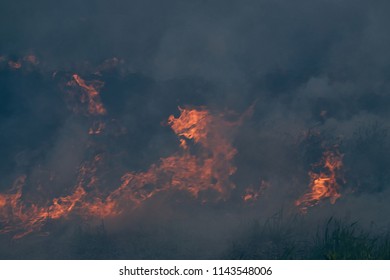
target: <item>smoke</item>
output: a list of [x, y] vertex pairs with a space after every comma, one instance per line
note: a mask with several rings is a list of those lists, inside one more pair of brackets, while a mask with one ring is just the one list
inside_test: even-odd
[[[194, 3], [179, 1], [68, 1], [64, 4], [41, 1], [5, 1], [0, 12], [0, 149], [2, 156], [0, 163], [0, 194], [9, 193], [16, 179], [23, 175], [27, 177], [22, 196], [27, 205], [71, 194], [78, 183], [91, 186], [95, 184], [103, 197], [121, 186], [124, 173], [145, 174], [154, 168], [159, 170], [162, 160], [183, 154], [180, 139], [188, 142], [188, 155], [197, 156], [199, 167], [213, 156], [192, 140], [179, 137], [168, 123], [169, 116], [180, 117], [180, 108], [206, 108], [207, 112], [230, 123], [241, 122], [233, 129], [214, 129], [212, 133], [223, 131], [224, 139], [238, 152], [231, 158], [218, 154], [236, 168], [228, 177], [231, 190], [223, 199], [203, 201], [204, 197], [216, 197], [208, 192], [197, 197], [178, 190], [160, 191], [135, 210], [128, 203], [119, 217], [105, 218], [102, 226], [99, 218], [87, 222], [75, 214], [63, 220], [48, 222], [34, 235], [24, 237], [15, 253], [3, 254], [2, 258], [21, 258], [25, 249], [48, 240], [59, 251], [67, 241], [80, 251], [70, 251], [63, 255], [48, 247], [30, 258], [116, 258], [120, 257], [147, 258], [212, 258], [224, 256], [230, 243], [256, 220], [260, 223], [281, 212], [289, 218], [299, 216], [309, 233], [330, 216], [360, 221], [364, 226], [375, 223], [379, 231], [388, 226], [388, 202], [390, 165], [389, 106], [389, 19], [386, 13], [389, 3], [385, 1], [270, 1], [202, 1]], [[341, 197], [333, 204], [324, 198], [303, 217], [293, 202], [310, 190], [310, 173], [326, 151], [335, 147], [343, 154], [343, 181], [338, 177]], [[11, 234], [1, 237], [0, 244], [6, 251]], [[85, 177], [80, 179], [81, 167], [90, 168]], [[83, 239], [99, 240], [83, 248]], [[90, 108], [104, 105], [104, 115]], [[218, 185], [218, 176], [208, 177], [212, 185]], [[149, 181], [145, 185], [147, 195], [155, 183]], [[252, 105], [252, 116], [240, 119]], [[250, 202], [242, 202], [246, 194], [250, 194]], [[90, 249], [101, 243], [102, 251]], [[167, 256], [165, 245], [173, 252]], [[47, 231], [49, 236], [38, 236]], [[88, 86], [96, 91], [88, 92]]]

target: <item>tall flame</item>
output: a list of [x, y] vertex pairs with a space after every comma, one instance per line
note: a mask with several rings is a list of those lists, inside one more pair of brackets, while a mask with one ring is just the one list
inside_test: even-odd
[[299, 199], [295, 202], [296, 206], [300, 207], [302, 212], [307, 212], [307, 208], [317, 205], [320, 201], [324, 199], [329, 198], [331, 204], [334, 204], [341, 195], [339, 191], [340, 187], [338, 182], [341, 178], [340, 179], [339, 173], [343, 165], [342, 161], [343, 155], [337, 150], [333, 151], [325, 151], [321, 160], [319, 163], [315, 164], [315, 167], [318, 166], [322, 167], [324, 171], [317, 173], [310, 171], [309, 173], [310, 179], [310, 191], [305, 194]]

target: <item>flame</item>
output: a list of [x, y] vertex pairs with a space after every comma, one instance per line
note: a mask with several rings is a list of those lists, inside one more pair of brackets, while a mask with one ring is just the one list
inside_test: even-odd
[[238, 151], [232, 145], [227, 136], [229, 128], [239, 124], [225, 121], [223, 116], [213, 116], [205, 108], [195, 109], [184, 109], [180, 108], [181, 115], [177, 118], [171, 115], [168, 120], [168, 123], [176, 134], [180, 137], [181, 142], [180, 146], [187, 152], [191, 140], [201, 146], [201, 154], [198, 158], [186, 152], [183, 157], [171, 157], [162, 161], [162, 165], [163, 169], [168, 170], [174, 175], [172, 179], [172, 185], [176, 185], [182, 187], [182, 182], [186, 182], [185, 178], [193, 178], [192, 182], [196, 182], [196, 176], [200, 179], [196, 187], [188, 183], [186, 188], [196, 196], [202, 190], [209, 189], [214, 189], [223, 195], [227, 194], [229, 190], [235, 187], [229, 180], [230, 176], [235, 173], [236, 169], [231, 162]]
[[[12, 233], [15, 238], [20, 238], [28, 234], [41, 231], [49, 220], [65, 219], [77, 215], [85, 219], [114, 217], [142, 206], [144, 202], [164, 192], [183, 192], [202, 203], [227, 199], [235, 186], [230, 177], [237, 171], [233, 161], [237, 153], [231, 141], [232, 130], [240, 125], [246, 117], [252, 114], [255, 103], [235, 121], [231, 121], [226, 114], [217, 114], [203, 107], [179, 107], [179, 116], [170, 115], [166, 122], [178, 138], [178, 150], [171, 155], [160, 159], [142, 172], [128, 171], [121, 176], [119, 185], [105, 186], [98, 175], [100, 166], [105, 160], [102, 154], [98, 154], [80, 164], [76, 180], [69, 188], [67, 194], [38, 203], [28, 200], [23, 188], [27, 183], [27, 176], [22, 176], [16, 179], [10, 192], [0, 193], [0, 233]], [[77, 104], [71, 108], [77, 112], [81, 111], [88, 116], [90, 141], [87, 145], [94, 146], [94, 135], [109, 133], [109, 123], [106, 118], [107, 111], [101, 99], [100, 90], [105, 83], [98, 80], [84, 80], [79, 74], [73, 74], [66, 84], [66, 90], [71, 97], [76, 97]], [[324, 152], [321, 161], [312, 167], [321, 168], [320, 172], [309, 171], [311, 189], [294, 203], [305, 213], [309, 207], [317, 205], [321, 200], [328, 199], [333, 205], [340, 196], [340, 177], [343, 155], [337, 149]], [[253, 202], [259, 199], [269, 183], [262, 180], [259, 185], [247, 187], [241, 197], [244, 202]], [[40, 62], [33, 54], [16, 61], [0, 56], [0, 60], [15, 70], [30, 64], [36, 65]], [[118, 59], [114, 58], [103, 65], [96, 73], [112, 68], [121, 63]], [[54, 177], [51, 173], [50, 182], [55, 183]], [[321, 116], [326, 117], [326, 111], [322, 111]]]
[[[228, 179], [236, 170], [231, 161], [236, 153], [236, 149], [231, 144], [222, 128], [225, 127], [220, 124], [225, 122], [222, 118], [213, 116], [204, 108], [193, 109], [189, 108], [185, 109], [179, 108], [181, 115], [176, 119], [172, 114], [168, 119], [168, 123], [179, 138], [181, 150], [170, 157], [160, 159], [159, 164], [154, 164], [145, 172], [136, 173], [132, 172], [126, 173], [122, 178], [122, 185], [108, 197], [110, 202], [118, 197], [133, 201], [136, 206], [160, 192], [172, 190], [185, 191], [194, 197], [197, 198], [202, 191], [210, 190], [219, 194], [219, 198], [225, 198], [230, 190], [236, 186]], [[195, 144], [199, 144], [197, 155], [191, 154], [191, 141]], [[154, 186], [152, 189], [146, 186]]]
[[246, 188], [242, 198], [244, 202], [252, 202], [257, 201], [265, 190], [266, 189], [270, 186], [270, 183], [264, 180], [261, 180], [260, 184], [256, 188], [252, 186]]
[[341, 195], [339, 192], [340, 186], [338, 182], [341, 178], [340, 179], [339, 172], [343, 165], [342, 160], [344, 155], [337, 150], [333, 151], [326, 151], [323, 153], [323, 157], [319, 163], [314, 166], [321, 166], [324, 170], [324, 171], [317, 173], [310, 171], [309, 175], [311, 179], [310, 184], [310, 192], [306, 193], [298, 200], [294, 204], [300, 208], [302, 212], [307, 212], [308, 208], [316, 205], [322, 200], [328, 198], [331, 204], [334, 204]]
[[[80, 97], [80, 102], [89, 104], [87, 110], [90, 115], [98, 116], [96, 115], [104, 115], [107, 113], [105, 108], [102, 102], [101, 102], [99, 90], [105, 84], [102, 82], [97, 80], [89, 81], [88, 82], [83, 79], [77, 74], [72, 75], [73, 80], [69, 81], [66, 85], [73, 88], [77, 86], [82, 89], [82, 93]], [[69, 92], [74, 95], [73, 91]]]
[[[25, 203], [22, 199], [22, 189], [26, 182], [26, 176], [21, 176], [15, 181], [14, 186], [11, 190], [16, 193], [8, 194], [0, 194], [0, 224], [5, 224], [4, 228], [0, 230], [0, 233], [17, 232], [14, 236], [15, 240], [35, 231], [38, 231], [45, 225], [48, 220], [56, 220], [62, 218], [67, 218], [70, 214], [76, 210], [89, 209], [85, 205], [90, 206], [92, 210], [95, 204], [83, 200], [87, 198], [87, 193], [85, 188], [92, 188], [96, 181], [95, 173], [96, 171], [96, 163], [101, 160], [100, 156], [95, 156], [91, 164], [83, 164], [80, 168], [77, 184], [72, 194], [52, 199], [52, 200], [44, 205], [31, 204]], [[89, 216], [94, 215], [99, 216], [97, 211], [91, 213], [85, 210], [82, 212]]]
[[81, 188], [77, 188], [75, 192], [71, 195], [53, 199], [52, 204], [47, 207], [40, 206], [33, 204], [28, 205], [22, 201], [22, 189], [26, 180], [26, 176], [21, 176], [15, 181], [14, 188], [16, 192], [12, 194], [0, 194], [0, 223], [6, 226], [0, 230], [0, 233], [16, 232], [13, 238], [18, 239], [34, 231], [38, 231], [41, 229], [48, 219], [58, 219], [67, 216], [73, 209], [78, 201], [85, 195], [85, 191]]
[[26, 180], [26, 176], [21, 176], [15, 180], [12, 190], [16, 192], [12, 194], [1, 194], [0, 220], [1, 224], [6, 224], [0, 231], [0, 233], [5, 233], [13, 231], [20, 231], [15, 234], [14, 238], [19, 238], [24, 236], [30, 233], [35, 230], [40, 230], [40, 224], [43, 220], [47, 218], [47, 212], [33, 204], [29, 208], [21, 202], [22, 193], [22, 189], [24, 185]]
[[[49, 220], [67, 219], [71, 216], [76, 215], [86, 219], [93, 218], [105, 218], [112, 217], [141, 206], [143, 202], [162, 192], [178, 191], [187, 193], [194, 198], [204, 203], [210, 200], [216, 200], [227, 199], [232, 189], [236, 187], [229, 177], [236, 172], [233, 160], [238, 151], [232, 145], [230, 135], [233, 129], [241, 124], [244, 118], [252, 113], [253, 105], [249, 110], [243, 114], [235, 121], [227, 120], [227, 114], [216, 114], [212, 113], [204, 107], [189, 107], [179, 108], [180, 116], [169, 115], [167, 123], [178, 138], [179, 149], [170, 156], [161, 158], [147, 169], [141, 172], [129, 171], [122, 175], [119, 186], [104, 186], [98, 175], [100, 166], [104, 160], [103, 155], [97, 155], [89, 160], [85, 161], [80, 165], [75, 183], [69, 187], [70, 191], [65, 195], [59, 196], [38, 202], [29, 200], [29, 195], [23, 192], [24, 186], [32, 184], [24, 175], [15, 180], [14, 185], [9, 192], [0, 193], [0, 233], [13, 233], [15, 238], [20, 238], [30, 233], [41, 231]], [[106, 123], [107, 111], [101, 100], [100, 90], [105, 84], [98, 80], [84, 80], [79, 74], [73, 74], [63, 87], [66, 91], [66, 101], [74, 102], [71, 107], [74, 112], [85, 114], [90, 125], [88, 132], [90, 136], [101, 134], [111, 122]], [[34, 55], [28, 55], [16, 61], [4, 59], [11, 68], [17, 69], [23, 66], [36, 65], [40, 63]], [[117, 59], [113, 59], [105, 63], [96, 73], [100, 75], [100, 71], [114, 67], [122, 62]], [[86, 148], [95, 147], [95, 137], [90, 137]], [[56, 180], [54, 174], [50, 174], [48, 182], [54, 184]], [[40, 181], [35, 188], [43, 191], [45, 186]], [[53, 78], [58, 74], [54, 71]]]
[[[98, 191], [97, 187], [99, 180], [96, 174], [99, 166], [103, 162], [103, 157], [99, 155], [81, 165], [76, 184], [73, 191], [70, 195], [55, 198], [43, 205], [25, 203], [22, 199], [22, 189], [26, 181], [26, 176], [21, 177], [17, 180], [13, 189], [14, 194], [0, 194], [0, 223], [5, 226], [0, 232], [15, 232], [14, 238], [20, 238], [32, 232], [41, 230], [48, 220], [65, 219], [73, 212], [86, 218], [93, 217], [105, 218], [119, 215], [126, 209], [139, 207], [143, 202], [161, 192], [172, 191], [185, 191], [195, 198], [205, 191], [210, 191], [217, 194], [217, 199], [224, 199], [235, 186], [228, 178], [237, 170], [231, 161], [237, 152], [229, 140], [228, 133], [238, 122], [227, 122], [222, 115], [214, 116], [204, 108], [180, 108], [180, 117], [169, 116], [168, 123], [180, 140], [180, 149], [173, 155], [165, 158], [161, 158], [158, 163], [152, 164], [146, 172], [127, 172], [122, 176], [120, 186], [104, 196]], [[81, 87], [89, 87], [78, 77], [74, 77]], [[203, 197], [202, 202], [207, 201]]]
[[207, 141], [207, 135], [209, 134], [210, 124], [212, 119], [207, 111], [203, 109], [199, 110], [191, 109], [183, 109], [179, 107], [181, 114], [179, 118], [175, 118], [172, 114], [168, 119], [168, 123], [177, 135], [189, 139], [193, 139], [195, 143], [202, 142], [204, 145]]

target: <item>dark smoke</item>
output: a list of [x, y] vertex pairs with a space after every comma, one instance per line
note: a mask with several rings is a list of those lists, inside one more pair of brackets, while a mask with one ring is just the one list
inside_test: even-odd
[[[67, 195], [73, 189], [80, 165], [98, 154], [104, 155], [106, 165], [98, 168], [102, 184], [109, 191], [120, 185], [120, 177], [127, 171], [145, 171], [153, 164], [177, 151], [179, 142], [166, 122], [169, 115], [179, 116], [178, 106], [205, 106], [214, 112], [233, 111], [241, 115], [253, 104], [254, 111], [231, 137], [238, 152], [234, 160], [238, 170], [231, 178], [237, 187], [226, 201], [205, 204], [182, 193], [162, 193], [147, 201], [142, 208], [115, 219], [88, 223], [76, 217], [47, 224], [43, 230], [12, 242], [12, 235], [0, 235], [0, 258], [88, 258], [147, 258], [291, 258], [283, 253], [292, 240], [298, 244], [306, 233], [313, 234], [330, 216], [350, 222], [358, 221], [362, 228], [381, 234], [389, 227], [390, 171], [390, 93], [389, 1], [316, 0], [204, 1], [102, 1], [68, 1], [61, 3], [46, 0], [30, 1], [2, 1], [0, 12], [0, 154], [1, 194], [8, 191], [17, 177], [24, 174], [28, 179], [24, 190], [27, 201], [38, 201], [44, 197]], [[293, 202], [308, 190], [308, 172], [326, 149], [335, 146], [344, 154], [342, 197], [333, 205], [324, 200], [301, 216]], [[71, 111], [80, 101], [66, 97], [66, 84], [75, 72], [85, 79], [104, 81], [100, 96], [108, 114], [102, 117], [108, 128], [101, 136], [92, 139], [86, 133], [92, 121], [91, 116]], [[257, 201], [243, 206], [240, 196], [247, 186], [258, 186], [262, 180], [269, 183]], [[275, 244], [255, 254], [247, 254], [251, 244]], [[264, 236], [255, 235], [265, 223], [273, 228]], [[301, 251], [297, 256], [303, 258], [322, 258]], [[21, 69], [11, 67], [8, 61], [21, 62]], [[35, 55], [39, 62], [26, 61], [27, 55]], [[55, 173], [54, 185], [48, 178]], [[294, 222], [303, 226], [294, 228]]]

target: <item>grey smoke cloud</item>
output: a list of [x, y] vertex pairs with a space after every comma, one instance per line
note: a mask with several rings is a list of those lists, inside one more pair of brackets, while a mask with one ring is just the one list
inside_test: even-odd
[[[160, 237], [170, 244], [175, 242], [169, 236], [170, 229], [178, 234], [182, 243], [191, 236], [197, 240], [187, 250], [196, 250], [197, 244], [202, 244], [197, 256], [211, 257], [202, 250], [218, 239], [227, 227], [233, 232], [254, 219], [265, 220], [282, 209], [289, 215], [297, 214], [292, 202], [308, 190], [308, 171], [321, 155], [325, 145], [338, 144], [344, 156], [345, 183], [342, 190], [343, 195], [334, 206], [325, 201], [306, 216], [309, 225], [330, 215], [362, 220], [365, 225], [374, 222], [383, 227], [390, 221], [384, 215], [388, 209], [390, 141], [388, 131], [390, 98], [388, 77], [390, 72], [388, 1], [316, 0], [278, 1], [200, 1], [194, 2], [172, 1], [68, 1], [63, 3], [42, 0], [38, 1], [2, 1], [0, 12], [0, 54], [15, 60], [31, 53], [39, 58], [40, 64], [16, 71], [0, 60], [0, 170], [2, 174], [1, 191], [9, 189], [15, 177], [23, 172], [35, 183], [52, 172], [56, 173], [56, 185], [51, 186], [50, 195], [72, 188], [77, 169], [84, 160], [92, 158], [95, 153], [103, 153], [110, 167], [110, 174], [103, 175], [107, 188], [117, 186], [124, 171], [146, 171], [150, 165], [177, 151], [178, 141], [168, 126], [160, 125], [172, 114], [178, 115], [178, 105], [204, 105], [215, 111], [233, 110], [240, 113], [256, 102], [253, 116], [245, 121], [234, 136], [233, 143], [238, 151], [235, 161], [237, 172], [231, 177], [237, 186], [228, 202], [202, 208], [196, 203], [174, 195], [158, 196], [135, 216], [125, 215], [118, 221], [106, 222], [116, 235], [126, 234], [126, 229], [136, 235], [144, 217], [148, 217], [156, 228], [162, 228], [160, 221], [166, 216], [168, 226], [162, 230]], [[92, 152], [87, 148], [90, 138], [85, 133], [91, 123], [87, 116], [71, 114], [65, 101], [64, 84], [75, 71], [86, 79], [101, 79], [105, 83], [100, 95], [109, 115], [105, 119], [110, 128], [95, 143], [98, 148]], [[263, 179], [271, 184], [255, 204], [246, 208], [238, 203], [240, 192], [250, 185], [257, 185]], [[221, 255], [229, 241], [229, 236], [214, 248]], [[100, 67], [100, 74], [93, 71], [106, 60], [114, 57], [119, 60], [106, 61], [106, 65], [118, 63], [115, 67]], [[198, 230], [206, 224], [212, 228], [208, 234]], [[34, 193], [37, 184], [30, 184], [25, 191]], [[119, 227], [129, 220], [134, 221], [125, 229]], [[172, 205], [173, 198], [186, 202]], [[310, 132], [316, 135], [308, 140], [304, 136]], [[189, 257], [179, 249], [178, 256]], [[189, 223], [186, 214], [194, 219]], [[153, 251], [145, 257], [153, 257]]]

